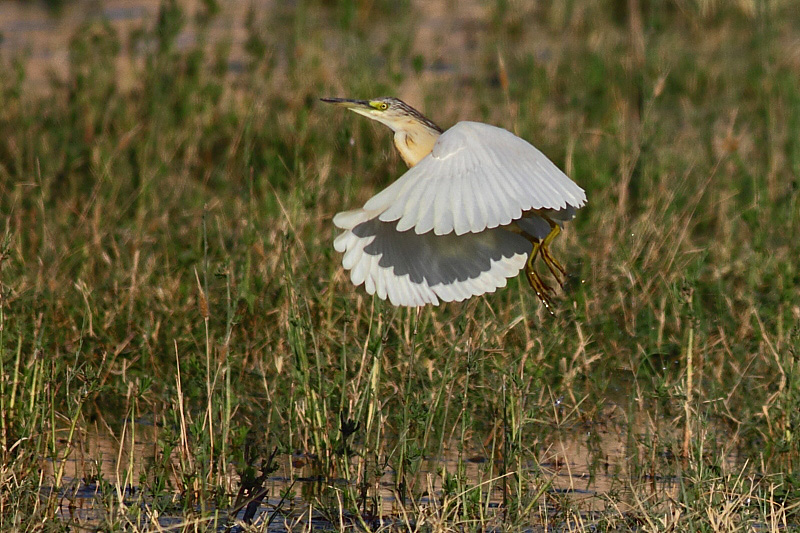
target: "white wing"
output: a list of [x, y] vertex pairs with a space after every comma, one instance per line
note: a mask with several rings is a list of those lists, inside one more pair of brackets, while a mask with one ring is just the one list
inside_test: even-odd
[[335, 224], [346, 230], [334, 240], [334, 249], [344, 254], [342, 263], [345, 269], [350, 270], [352, 282], [356, 285], [364, 284], [367, 292], [389, 300], [393, 305], [418, 306], [429, 304], [438, 305], [439, 301], [460, 301], [504, 287], [508, 278], [516, 276], [525, 263], [532, 246], [525, 238], [501, 228], [459, 236], [453, 234], [438, 236], [430, 232], [419, 236], [413, 231], [396, 231], [396, 222], [383, 222], [374, 217], [374, 213], [360, 209], [338, 214], [334, 220]]
[[387, 188], [370, 199], [364, 206], [365, 210], [380, 214], [379, 219], [384, 222], [397, 221], [396, 229], [401, 232], [413, 228], [417, 234], [424, 234], [432, 230], [437, 235], [475, 233], [507, 224], [522, 217], [523, 212], [532, 209], [562, 210], [581, 207], [586, 201], [585, 192], [538, 150], [526, 141], [503, 129], [485, 124], [472, 122], [459, 122], [440, 136], [431, 153]]

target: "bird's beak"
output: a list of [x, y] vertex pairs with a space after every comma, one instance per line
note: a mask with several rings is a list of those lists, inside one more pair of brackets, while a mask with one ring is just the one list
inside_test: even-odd
[[376, 111], [370, 104], [370, 102], [365, 100], [361, 100], [337, 98], [321, 98], [322, 101], [336, 105], [340, 107], [343, 107], [363, 116], [373, 119], [377, 119], [375, 115]]
[[361, 100], [338, 98], [321, 98], [321, 101], [354, 110], [359, 109], [371, 109], [369, 102], [365, 100]]

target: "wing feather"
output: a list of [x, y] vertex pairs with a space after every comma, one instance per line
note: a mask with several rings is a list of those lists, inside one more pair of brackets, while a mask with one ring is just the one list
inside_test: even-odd
[[423, 194], [420, 198], [418, 205], [408, 211], [417, 212], [416, 218], [418, 221], [414, 229], [417, 234], [421, 234], [426, 233], [432, 230], [434, 226], [435, 214], [435, 207], [433, 195]]
[[398, 221], [397, 230], [404, 231], [413, 227], [418, 234], [427, 233], [432, 228], [437, 235], [473, 233], [508, 224], [530, 209], [547, 209], [558, 210], [581, 207], [586, 201], [585, 193], [542, 153], [524, 140], [503, 129], [485, 124], [470, 122], [460, 122], [439, 137], [432, 152], [386, 189], [373, 197], [365, 204], [364, 210], [379, 213], [379, 219], [384, 222]]
[[352, 247], [346, 251], [342, 259], [342, 264], [345, 269], [348, 270], [352, 269], [360, 260], [364, 249], [357, 247]]
[[449, 188], [447, 201], [439, 202], [434, 202], [433, 208], [434, 208], [434, 222], [433, 229], [444, 225], [451, 225], [455, 227], [454, 213], [451, 207], [453, 204], [453, 198], [455, 191], [452, 186]]
[[[451, 194], [450, 211], [453, 217], [453, 227], [456, 234], [459, 235], [469, 232], [469, 223], [466, 215], [466, 211], [463, 207], [463, 187], [451, 187]], [[448, 226], [445, 219], [442, 224], [433, 230], [439, 236], [449, 232], [444, 231]]]
[[559, 209], [566, 206], [566, 201], [562, 199], [559, 189], [555, 183], [551, 180], [546, 179], [548, 175], [547, 170], [543, 167], [542, 161], [537, 160], [527, 165], [530, 169], [531, 173], [538, 177], [537, 183], [541, 189], [542, 197], [547, 199], [543, 200], [544, 203]]
[[481, 225], [480, 221], [481, 215], [479, 204], [480, 200], [473, 186], [473, 182], [471, 178], [471, 174], [467, 174], [462, 181], [464, 185], [462, 193], [462, 199], [466, 205], [467, 209], [467, 218], [469, 222], [469, 232], [476, 232]]
[[454, 234], [438, 236], [431, 232], [419, 235], [412, 231], [397, 231], [397, 222], [382, 222], [375, 217], [344, 231], [336, 240], [348, 261], [351, 279], [356, 286], [363, 283], [367, 292], [389, 300], [392, 304], [406, 306], [437, 305], [439, 301], [459, 301], [495, 290], [506, 285], [508, 277], [515, 276], [524, 265], [532, 246], [525, 238], [501, 228], [458, 236]]
[[377, 280], [371, 276], [367, 276], [364, 283], [366, 292], [370, 294], [374, 294], [377, 290]]

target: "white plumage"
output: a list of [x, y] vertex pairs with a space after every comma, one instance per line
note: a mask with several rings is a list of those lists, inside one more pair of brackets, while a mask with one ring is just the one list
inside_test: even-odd
[[549, 306], [551, 293], [533, 269], [533, 261], [539, 252], [558, 281], [555, 270], [564, 271], [547, 251], [547, 244], [557, 234], [553, 227], [573, 218], [576, 210], [586, 203], [586, 194], [545, 156], [528, 142], [503, 129], [477, 122], [460, 122], [445, 132], [402, 101], [395, 98], [381, 98], [369, 101], [328, 98], [323, 100], [346, 108], [387, 125], [395, 132], [395, 145], [410, 169], [394, 183], [368, 200], [362, 208], [337, 214], [332, 222], [343, 231], [335, 240], [334, 248], [343, 254], [342, 263], [355, 286], [363, 284], [367, 292], [400, 306], [416, 306], [461, 300], [497, 290], [524, 268], [528, 279], [542, 301]]
[[346, 230], [335, 239], [334, 248], [344, 254], [342, 262], [345, 269], [350, 270], [351, 281], [356, 285], [364, 284], [366, 291], [399, 306], [438, 305], [439, 301], [459, 301], [504, 287], [508, 278], [516, 276], [525, 263], [532, 246], [528, 240], [503, 228], [499, 228], [458, 236], [454, 234], [439, 236], [431, 232], [419, 235], [412, 231], [398, 232], [394, 222], [384, 222], [362, 209], [339, 214], [334, 220], [337, 226]]
[[570, 219], [586, 200], [585, 193], [535, 147], [506, 130], [482, 123], [460, 122], [439, 137], [430, 153], [392, 184], [366, 202], [363, 208], [337, 214], [333, 223], [345, 231], [335, 239], [335, 249], [344, 254], [343, 263], [355, 285], [364, 284], [366, 291], [401, 306], [437, 305], [439, 301], [460, 301], [501, 288], [524, 267], [532, 246], [528, 239], [504, 228], [516, 220], [522, 232], [541, 240], [548, 235], [551, 226], [543, 219], [532, 214], [522, 219], [525, 212], [531, 210], [551, 210], [554, 219]]
[[440, 136], [431, 153], [390, 186], [370, 199], [364, 206], [364, 210], [380, 212], [379, 219], [385, 222], [398, 221], [397, 231], [412, 229], [419, 235], [433, 230], [436, 235], [444, 235], [454, 231], [458, 235], [510, 224], [514, 220], [521, 218], [523, 212], [533, 209], [546, 209], [557, 210], [582, 207], [586, 199], [584, 191], [571, 180], [537, 149], [527, 142], [504, 129], [476, 122], [459, 122]]

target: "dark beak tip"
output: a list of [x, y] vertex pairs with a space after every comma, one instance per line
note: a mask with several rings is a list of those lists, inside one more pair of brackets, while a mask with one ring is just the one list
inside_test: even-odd
[[323, 97], [319, 99], [324, 102], [333, 104], [338, 105], [343, 105], [348, 107], [359, 106], [368, 106], [370, 102], [363, 100], [358, 100], [345, 98], [327, 97]]

